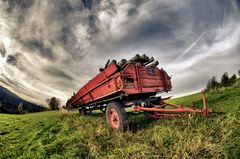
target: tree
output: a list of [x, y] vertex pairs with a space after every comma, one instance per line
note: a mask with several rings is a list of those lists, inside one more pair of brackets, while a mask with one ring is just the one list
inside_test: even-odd
[[234, 73], [230, 79], [230, 82], [233, 83], [235, 82], [237, 78], [235, 74]]
[[230, 83], [229, 76], [228, 78], [228, 73], [226, 72], [222, 75], [221, 80], [221, 85], [226, 86]]
[[240, 71], [239, 69], [238, 74], [240, 77]]
[[23, 105], [21, 101], [18, 106], [18, 109], [19, 113], [23, 113]]
[[0, 113], [3, 112], [3, 105], [1, 101], [0, 102]]
[[214, 89], [216, 89], [218, 87], [219, 83], [217, 81], [216, 76], [213, 76], [212, 78], [208, 80], [207, 85], [207, 90]]
[[58, 110], [60, 107], [60, 103], [61, 105], [60, 101], [61, 100], [55, 97], [53, 97], [49, 99], [46, 99], [46, 103], [47, 102], [50, 109], [53, 110]]

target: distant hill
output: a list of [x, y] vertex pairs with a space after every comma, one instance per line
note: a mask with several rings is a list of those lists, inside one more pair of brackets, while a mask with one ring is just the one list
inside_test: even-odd
[[0, 85], [0, 101], [2, 104], [1, 110], [0, 111], [4, 113], [11, 113], [13, 114], [18, 113], [18, 107], [19, 103], [22, 103], [23, 105], [23, 110], [29, 112], [38, 112], [46, 110], [46, 108], [42, 106], [29, 102], [21, 98], [9, 90]]

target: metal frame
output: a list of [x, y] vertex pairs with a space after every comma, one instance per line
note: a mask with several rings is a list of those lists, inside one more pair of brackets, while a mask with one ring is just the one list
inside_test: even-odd
[[[194, 114], [199, 113], [203, 115], [205, 117], [207, 117], [209, 113], [213, 112], [212, 109], [208, 109], [206, 103], [206, 99], [204, 91], [202, 91], [202, 95], [203, 107], [202, 109], [195, 109], [194, 105], [190, 108], [180, 105], [173, 104], [165, 102], [166, 100], [170, 99], [170, 97], [163, 99], [161, 99], [160, 104], [160, 105], [151, 104], [152, 107], [148, 107], [134, 106], [132, 110], [139, 111], [154, 112], [150, 114], [147, 114], [147, 116], [155, 118], [166, 118], [185, 117], [190, 117]], [[166, 108], [167, 109], [163, 108], [166, 106], [171, 107], [174, 109]]]

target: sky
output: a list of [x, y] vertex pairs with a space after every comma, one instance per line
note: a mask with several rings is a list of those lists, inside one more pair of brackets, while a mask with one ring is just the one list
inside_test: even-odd
[[160, 62], [159, 67], [165, 69], [172, 78], [173, 91], [169, 95], [179, 96], [199, 91], [205, 88], [207, 81], [213, 76], [220, 78], [225, 71], [231, 74], [236, 73], [240, 68], [240, 0], [137, 0], [118, 0], [114, 1], [104, 0], [0, 0], [0, 85], [4, 86], [17, 94], [21, 97], [36, 103], [45, 104], [45, 99], [54, 96], [60, 98], [63, 103], [76, 91], [98, 73], [99, 68], [104, 66], [108, 59], [115, 59], [130, 58], [136, 54], [145, 54], [153, 57]]

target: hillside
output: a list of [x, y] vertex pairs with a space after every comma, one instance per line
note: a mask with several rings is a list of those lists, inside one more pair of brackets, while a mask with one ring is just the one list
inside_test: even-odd
[[[213, 108], [218, 111], [224, 111], [227, 113], [220, 115], [214, 115], [206, 119], [206, 118], [196, 116], [189, 119], [164, 119], [158, 120], [146, 118], [142, 115], [131, 116], [131, 131], [123, 133], [119, 133], [109, 130], [106, 124], [104, 115], [97, 113], [84, 117], [80, 117], [78, 113], [74, 112], [54, 111], [28, 114], [24, 115], [12, 115], [0, 114], [0, 158], [86, 158], [180, 158], [238, 158], [240, 154], [240, 80], [234, 86], [207, 93], [207, 100], [209, 107]], [[193, 100], [198, 104], [201, 102], [199, 93], [188, 96], [172, 100], [171, 102], [186, 105], [190, 105]]]
[[18, 106], [20, 102], [21, 104], [22, 102], [24, 111], [31, 112], [38, 112], [46, 110], [46, 108], [41, 106], [27, 101], [21, 98], [9, 90], [5, 88], [0, 85], [0, 101], [3, 106], [1, 108], [0, 112], [7, 113], [18, 113]]

